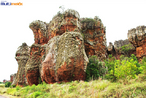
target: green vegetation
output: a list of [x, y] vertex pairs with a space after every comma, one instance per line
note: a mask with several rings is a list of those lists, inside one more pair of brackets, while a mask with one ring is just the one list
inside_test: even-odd
[[93, 80], [100, 78], [98, 77], [103, 77], [104, 73], [105, 75], [106, 70], [105, 65], [104, 67], [101, 61], [100, 63], [96, 56], [92, 56], [89, 58], [89, 62], [86, 70], [86, 81], [88, 81], [92, 79]]
[[129, 58], [130, 54], [129, 52], [132, 48], [133, 50], [133, 48], [132, 44], [128, 44], [123, 46], [122, 45], [121, 50], [124, 54], [125, 56], [126, 54]]
[[[120, 80], [116, 82], [111, 82], [107, 80], [102, 80], [100, 79], [92, 81], [87, 82], [81, 81], [75, 81], [66, 83], [58, 84], [57, 83], [53, 84], [45, 84], [45, 83], [37, 85], [37, 86], [35, 85], [23, 87], [9, 88], [4, 88], [5, 92], [6, 93], [10, 95], [11, 95], [22, 98], [77, 98], [75, 97], [80, 98], [108, 98], [117, 98], [121, 97], [126, 98], [132, 97], [142, 98], [146, 97], [146, 91], [145, 93], [146, 87], [146, 76], [142, 75], [140, 75], [135, 78], [130, 80], [128, 79], [124, 80]], [[0, 92], [2, 95], [1, 89]]]
[[94, 29], [94, 28], [97, 23], [97, 21], [91, 18], [85, 18], [85, 19], [80, 22], [82, 23], [86, 23], [86, 29], [90, 28]]
[[10, 87], [11, 86], [11, 82], [6, 82], [5, 85], [5, 87]]
[[87, 23], [95, 23], [97, 22], [93, 19], [91, 18], [87, 18], [82, 21], [80, 22], [82, 23], [86, 22]]
[[16, 97], [27, 98], [77, 98], [122, 98], [145, 98], [146, 96], [146, 58], [143, 58], [142, 62], [140, 64], [138, 61], [135, 55], [131, 55], [131, 57], [126, 57], [122, 56], [121, 55], [120, 60], [116, 60], [112, 55], [109, 55], [109, 58], [103, 62], [99, 62], [96, 56], [91, 56], [93, 57], [89, 58], [89, 63], [86, 72], [86, 80], [88, 81], [73, 81], [65, 83], [58, 84], [58, 83], [51, 84], [47, 84], [44, 82], [40, 84], [36, 85], [21, 87], [18, 86], [14, 87], [5, 87], [3, 83], [0, 86], [0, 94], [7, 94], [12, 95]]
[[132, 79], [136, 77], [136, 75], [140, 74], [143, 69], [142, 66], [142, 64], [139, 64], [137, 59], [135, 55], [133, 53], [130, 58], [126, 57], [124, 59], [122, 55], [121, 58], [120, 56], [121, 60], [117, 60], [113, 57], [111, 56], [113, 55], [109, 55], [109, 59], [105, 60], [105, 66], [107, 66], [108, 70], [108, 72], [105, 77], [107, 79], [112, 80], [110, 81], [115, 81], [119, 79], [125, 79], [127, 78]]

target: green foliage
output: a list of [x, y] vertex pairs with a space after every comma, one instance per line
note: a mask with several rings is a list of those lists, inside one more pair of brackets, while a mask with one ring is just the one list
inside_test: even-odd
[[89, 58], [89, 62], [87, 66], [86, 73], [86, 81], [88, 81], [92, 79], [98, 79], [99, 77], [103, 77], [103, 75], [104, 75], [106, 70], [102, 63], [100, 62], [99, 61], [96, 56], [93, 56]]
[[121, 51], [125, 53], [124, 54], [128, 56], [129, 58], [130, 54], [129, 51], [133, 48], [131, 44], [126, 44], [128, 45], [125, 45], [121, 47]]
[[90, 22], [95, 23], [97, 22], [93, 19], [91, 18], [87, 18], [84, 20], [80, 22], [82, 23], [86, 22], [87, 23], [92, 23]]
[[16, 89], [17, 91], [21, 89], [21, 87], [20, 86], [16, 86]]
[[6, 82], [5, 85], [5, 87], [10, 87], [11, 86], [11, 82]]
[[34, 92], [28, 97], [32, 98], [36, 98], [41, 95], [41, 92], [37, 91], [35, 92]]
[[109, 73], [105, 75], [105, 78], [111, 80], [111, 81], [115, 81], [117, 77], [115, 75], [115, 59], [116, 61], [115, 57], [112, 57], [112, 55], [109, 55], [109, 58], [105, 60], [105, 65], [108, 69], [108, 71]]
[[141, 74], [140, 69], [140, 64], [139, 64], [137, 59], [135, 55], [133, 53], [130, 58], [125, 58], [122, 56], [121, 55], [120, 60], [116, 60], [115, 58], [110, 55], [108, 60], [105, 60], [105, 66], [109, 67], [108, 68], [108, 74], [106, 74], [105, 78], [108, 79], [113, 80], [111, 81], [115, 81], [119, 79], [131, 78], [135, 78], [137, 74], [138, 75], [140, 72]]
[[139, 67], [140, 72], [145, 75], [146, 75], [146, 58], [144, 57], [141, 62], [140, 64], [142, 65]]

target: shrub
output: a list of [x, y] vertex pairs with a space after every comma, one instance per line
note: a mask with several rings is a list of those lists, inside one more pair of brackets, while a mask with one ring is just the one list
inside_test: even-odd
[[5, 85], [5, 87], [10, 87], [11, 86], [11, 82], [6, 82]]
[[89, 58], [89, 62], [86, 70], [86, 81], [88, 81], [92, 79], [96, 79], [100, 77], [104, 77], [102, 76], [104, 75], [106, 70], [105, 69], [105, 68], [101, 62], [100, 63], [96, 56], [93, 56]]
[[20, 86], [16, 86], [16, 91], [20, 90], [22, 88]]
[[135, 55], [133, 53], [130, 58], [126, 57], [125, 58], [122, 56], [119, 58], [122, 60], [117, 60], [113, 57], [110, 55], [108, 60], [105, 61], [105, 64], [108, 68], [108, 74], [106, 74], [106, 78], [112, 80], [112, 81], [116, 81], [118, 79], [133, 78], [140, 73], [140, 64], [139, 64], [137, 59]]

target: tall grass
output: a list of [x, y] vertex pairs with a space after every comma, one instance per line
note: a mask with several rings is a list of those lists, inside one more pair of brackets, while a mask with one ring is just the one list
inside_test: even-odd
[[48, 84], [44, 83], [42, 84], [23, 87], [9, 88], [7, 89], [6, 93], [11, 95], [16, 96], [23, 98], [107, 98], [105, 97], [118, 98], [123, 97], [125, 98], [134, 97], [141, 98], [139, 97], [145, 98], [146, 96], [146, 76], [142, 75], [138, 75], [136, 79], [126, 80], [120, 80], [116, 82], [111, 82], [107, 80], [100, 80], [102, 79], [87, 82], [81, 81], [74, 81], [66, 83], [56, 84], [58, 83], [52, 84]]

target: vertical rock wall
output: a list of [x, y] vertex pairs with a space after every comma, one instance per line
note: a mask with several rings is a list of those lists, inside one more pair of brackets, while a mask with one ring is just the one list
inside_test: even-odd
[[128, 31], [128, 39], [136, 48], [136, 55], [139, 61], [141, 61], [142, 58], [146, 56], [146, 26], [139, 26], [137, 27], [132, 29]]
[[17, 60], [18, 64], [18, 69], [16, 77], [14, 84], [17, 85], [22, 86], [26, 84], [27, 84], [25, 70], [25, 66], [29, 57], [29, 47], [26, 43], [22, 43], [22, 44], [18, 49], [16, 52], [16, 56], [15, 59]]

